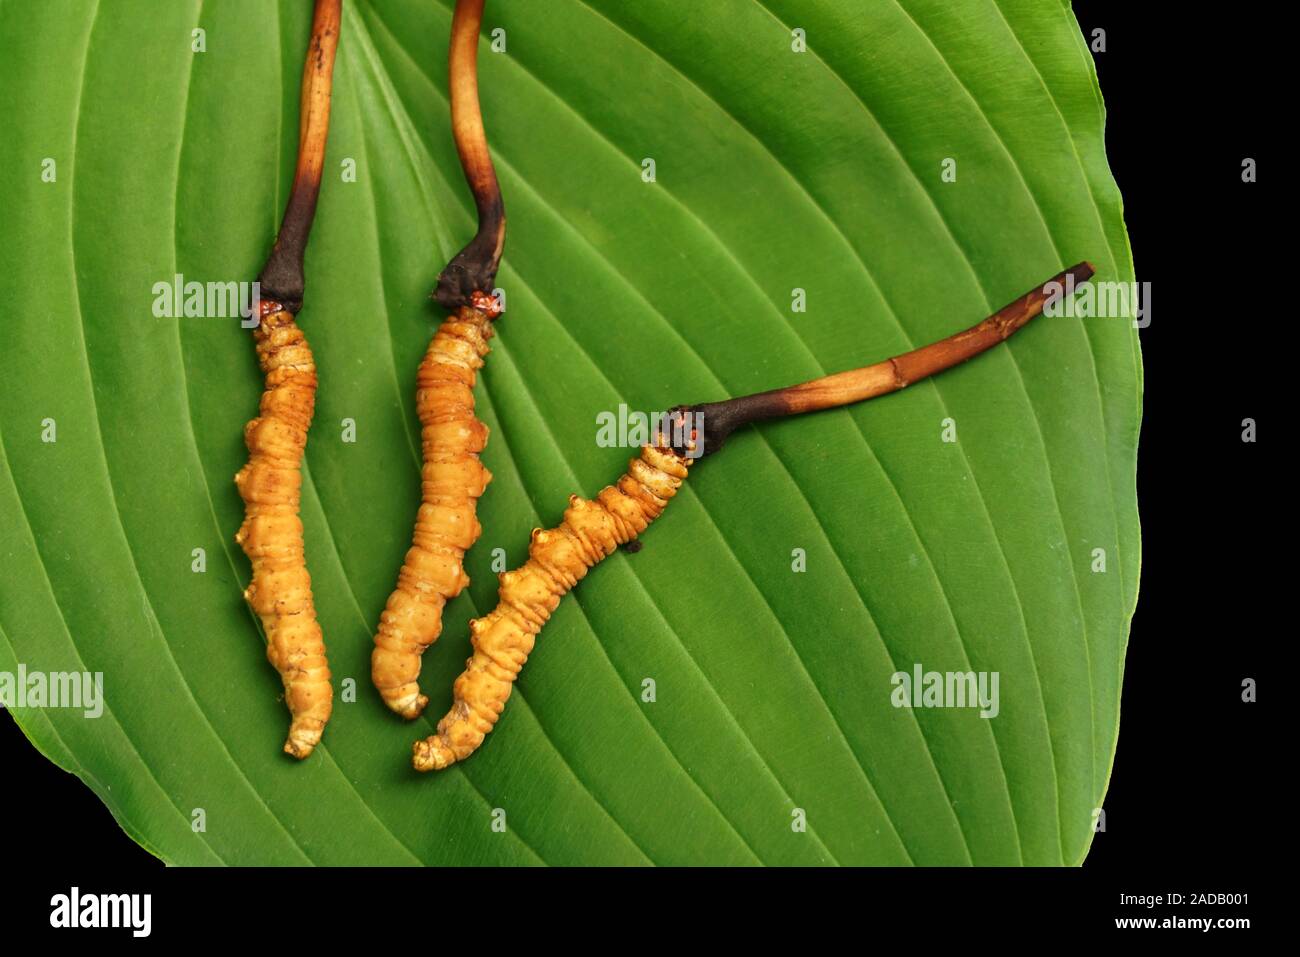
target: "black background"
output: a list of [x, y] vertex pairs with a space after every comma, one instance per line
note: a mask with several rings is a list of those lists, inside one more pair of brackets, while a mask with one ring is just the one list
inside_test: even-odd
[[[1251, 892], [1252, 906], [1260, 900], [1254, 877], [1280, 821], [1270, 804], [1264, 731], [1271, 721], [1267, 655], [1286, 637], [1263, 608], [1280, 583], [1280, 567], [1269, 541], [1280, 522], [1269, 514], [1270, 470], [1263, 457], [1281, 429], [1269, 416], [1272, 351], [1262, 340], [1276, 328], [1254, 315], [1291, 276], [1278, 270], [1268, 220], [1281, 215], [1277, 167], [1268, 161], [1274, 115], [1292, 111], [1267, 72], [1281, 67], [1268, 26], [1218, 7], [1204, 19], [1137, 19], [1133, 3], [1075, 2], [1085, 38], [1098, 26], [1106, 31], [1107, 52], [1095, 54], [1108, 113], [1108, 154], [1124, 198], [1138, 281], [1152, 282], [1151, 325], [1142, 331], [1145, 395], [1138, 479], [1144, 550], [1139, 600], [1128, 649], [1118, 750], [1105, 807], [1106, 824], [1081, 870], [1049, 873], [854, 873], [849, 879], [799, 873], [805, 904], [784, 900], [789, 920], [835, 918], [837, 907], [813, 901], [843, 894], [873, 910], [871, 923], [933, 918], [937, 911], [1004, 929], [1048, 916], [1063, 929], [1113, 929], [1113, 916], [1148, 914], [1118, 907], [1119, 892], [1206, 891]], [[91, 791], [41, 757], [7, 716], [0, 717], [0, 746], [8, 858], [29, 874], [14, 905], [24, 924], [46, 924], [49, 894], [105, 881], [114, 892], [132, 885], [155, 893], [155, 939], [181, 927], [189, 913], [269, 914], [293, 883], [305, 897], [322, 894], [365, 919], [366, 897], [399, 896], [429, 931], [443, 906], [470, 915], [481, 892], [455, 903], [457, 876], [370, 875], [344, 881], [260, 873], [185, 875], [169, 870], [126, 837]], [[628, 896], [606, 914], [613, 918], [663, 895], [703, 917], [692, 902], [722, 889], [708, 872], [677, 872], [666, 878], [570, 874], [540, 881], [520, 875], [464, 878], [465, 885], [494, 886], [525, 910], [556, 892], [570, 895], [566, 916], [584, 899], [625, 886]], [[752, 906], [788, 881], [780, 876], [727, 875], [725, 888], [749, 896], [731, 920], [753, 923]], [[1243, 704], [1240, 684], [1249, 677], [1263, 684], [1261, 704]], [[1242, 158], [1260, 160], [1261, 183], [1241, 183]], [[1260, 422], [1259, 444], [1241, 442], [1243, 417]]]

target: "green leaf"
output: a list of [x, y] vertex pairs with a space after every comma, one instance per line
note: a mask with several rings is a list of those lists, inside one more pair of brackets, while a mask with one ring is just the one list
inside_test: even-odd
[[[780, 386], [875, 361], [963, 329], [1074, 261], [1090, 259], [1105, 282], [1134, 279], [1119, 194], [1106, 164], [1098, 82], [1068, 5], [1052, 0], [818, 0], [488, 2], [480, 60], [484, 111], [511, 221], [501, 282], [509, 301], [478, 390], [494, 481], [479, 506], [485, 533], [467, 561], [474, 585], [449, 607], [444, 636], [424, 659], [430, 718], [407, 727], [385, 711], [368, 683], [370, 636], [408, 544], [419, 494], [414, 375], [438, 315], [426, 297], [441, 266], [473, 231], [472, 208], [450, 139], [445, 64], [451, 0], [351, 0], [346, 4], [325, 185], [309, 255], [304, 327], [316, 351], [321, 384], [302, 501], [310, 569], [340, 697], [322, 749], [301, 765], [279, 753], [288, 717], [241, 590], [250, 570], [233, 540], [243, 509], [232, 482], [261, 387], [250, 338], [235, 319], [154, 317], [155, 282], [252, 280], [274, 237], [296, 152], [297, 88], [311, 4], [69, 0], [0, 6], [0, 233], [6, 344], [0, 355], [0, 670], [103, 672], [107, 710], [13, 708], [33, 744], [92, 787], [131, 836], [170, 863], [616, 864], [663, 863], [1077, 864], [1087, 852], [1114, 756], [1124, 652], [1140, 569], [1134, 469], [1142, 382], [1136, 332], [1129, 318], [1046, 318], [976, 361], [878, 402], [749, 429], [701, 464], [639, 553], [606, 560], [557, 609], [496, 730], [471, 760], [434, 776], [410, 771], [409, 746], [442, 714], [468, 650], [466, 621], [495, 604], [494, 549], [518, 565], [533, 527], [556, 524], [572, 491], [590, 495], [621, 473], [630, 451], [596, 444], [596, 416], [620, 405], [647, 412]], [[892, 706], [892, 674], [924, 670], [999, 674], [1000, 712]]]

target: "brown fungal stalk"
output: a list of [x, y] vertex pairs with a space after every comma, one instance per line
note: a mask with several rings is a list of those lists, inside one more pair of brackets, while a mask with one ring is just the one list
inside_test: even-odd
[[504, 246], [506, 219], [499, 185], [487, 143], [478, 94], [477, 51], [484, 0], [458, 0], [453, 15], [449, 53], [449, 83], [452, 131], [461, 164], [476, 205], [479, 225], [475, 236], [447, 265], [439, 276], [434, 298], [443, 308], [452, 311], [469, 304], [474, 293], [491, 293]]
[[887, 394], [973, 358], [1016, 332], [1041, 312], [1053, 289], [1064, 286], [1069, 276], [1077, 285], [1092, 276], [1095, 271], [1089, 262], [1081, 262], [1033, 289], [978, 324], [942, 340], [865, 367], [774, 390], [712, 403], [677, 407], [674, 411], [694, 414], [695, 421], [703, 423], [702, 434], [696, 450], [696, 458], [717, 451], [733, 430], [755, 421], [833, 408]]
[[940, 341], [875, 364], [784, 388], [719, 402], [675, 408], [665, 416], [652, 443], [643, 447], [625, 474], [590, 501], [573, 495], [559, 527], [533, 531], [527, 563], [500, 576], [499, 603], [492, 612], [470, 623], [472, 655], [453, 687], [453, 706], [437, 725], [437, 733], [414, 744], [412, 763], [418, 772], [442, 769], [473, 754], [498, 720], [540, 631], [562, 599], [595, 564], [638, 536], [662, 513], [687, 476], [693, 460], [718, 449], [727, 435], [740, 426], [759, 420], [843, 406], [892, 392], [978, 355], [1008, 338], [1041, 312], [1053, 289], [1071, 275], [1080, 283], [1094, 273], [1085, 261], [1040, 285], [975, 326]]
[[300, 93], [300, 131], [299, 146], [290, 197], [272, 250], [259, 276], [263, 298], [277, 301], [288, 311], [296, 314], [301, 308], [305, 282], [303, 265], [305, 250], [314, 219], [323, 169], [329, 125], [333, 69], [339, 37], [342, 0], [316, 0], [310, 41], [305, 61]]
[[281, 676], [292, 723], [283, 750], [299, 759], [308, 757], [320, 740], [332, 708], [332, 689], [322, 632], [315, 612], [299, 514], [302, 459], [313, 414], [317, 379], [312, 353], [295, 320], [304, 296], [303, 256], [314, 216], [321, 179], [328, 130], [332, 73], [339, 36], [341, 0], [317, 0], [302, 81], [299, 149], [292, 190], [277, 238], [259, 278], [261, 294], [257, 308], [256, 349], [265, 383], [258, 414], [244, 429], [250, 459], [234, 478], [247, 512], [235, 539], [250, 559], [253, 579], [243, 595], [261, 621], [266, 635], [268, 658]]

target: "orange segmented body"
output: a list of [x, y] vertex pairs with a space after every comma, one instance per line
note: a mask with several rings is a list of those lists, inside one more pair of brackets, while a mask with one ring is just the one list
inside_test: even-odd
[[390, 709], [408, 719], [417, 717], [428, 702], [417, 686], [422, 654], [440, 635], [444, 605], [470, 583], [463, 567], [464, 553], [482, 533], [475, 507], [492, 476], [478, 458], [488, 438], [488, 428], [476, 417], [473, 393], [477, 372], [489, 350], [493, 318], [499, 311], [490, 295], [448, 317], [437, 331], [420, 366], [417, 381], [417, 409], [422, 428], [422, 498], [412, 542], [380, 620], [372, 653], [372, 680]]
[[491, 613], [470, 623], [473, 654], [453, 688], [454, 704], [438, 725], [436, 734], [413, 745], [413, 766], [420, 771], [439, 770], [468, 757], [479, 747], [503, 711], [515, 681], [534, 646], [536, 637], [564, 596], [593, 566], [639, 535], [662, 513], [687, 476], [690, 458], [660, 444], [643, 446], [639, 457], [631, 460], [628, 471], [614, 484], [606, 487], [591, 501], [573, 495], [559, 527], [533, 532], [527, 563], [500, 576], [499, 603]]
[[293, 315], [277, 302], [263, 299], [259, 324], [254, 333], [259, 364], [266, 378], [258, 415], [244, 429], [250, 460], [234, 478], [247, 512], [235, 539], [250, 559], [253, 579], [243, 594], [263, 624], [268, 644], [267, 657], [281, 676], [291, 723], [284, 750], [298, 759], [307, 757], [319, 742], [332, 710], [332, 687], [322, 632], [316, 616], [304, 552], [303, 529], [299, 515], [302, 459], [313, 414], [317, 379], [312, 353]]

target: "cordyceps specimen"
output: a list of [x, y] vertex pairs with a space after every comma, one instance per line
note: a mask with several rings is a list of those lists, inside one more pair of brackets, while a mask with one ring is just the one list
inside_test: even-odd
[[372, 654], [372, 681], [391, 710], [411, 720], [421, 714], [428, 700], [417, 684], [422, 653], [440, 636], [444, 605], [470, 583], [463, 567], [463, 555], [481, 534], [475, 505], [492, 477], [477, 456], [486, 445], [488, 429], [475, 415], [473, 391], [477, 371], [483, 364], [499, 309], [492, 290], [504, 243], [505, 219], [499, 187], [487, 146], [477, 93], [477, 47], [484, 0], [458, 0], [452, 22], [449, 58], [451, 114], [454, 139], [477, 208], [479, 229], [469, 244], [440, 273], [434, 299], [452, 314], [438, 328], [418, 370], [416, 404], [422, 428], [422, 497], [411, 545], [380, 620]]
[[266, 380], [258, 415], [247, 424], [244, 437], [251, 457], [234, 479], [246, 506], [246, 517], [235, 538], [250, 559], [253, 579], [244, 594], [266, 631], [268, 659], [281, 675], [291, 723], [284, 751], [300, 759], [309, 756], [320, 740], [332, 709], [332, 689], [322, 632], [316, 616], [304, 554], [303, 529], [299, 514], [302, 458], [313, 414], [317, 379], [312, 353], [294, 318], [301, 308], [305, 285], [302, 261], [318, 197], [328, 130], [332, 72], [339, 37], [341, 0], [317, 0], [302, 82], [299, 150], [290, 198], [273, 249], [259, 277], [261, 297], [257, 306], [259, 323], [254, 332], [259, 363]]
[[644, 446], [625, 474], [590, 501], [572, 495], [562, 523], [554, 529], [533, 531], [527, 563], [500, 576], [499, 604], [491, 613], [470, 623], [473, 654], [453, 688], [453, 707], [437, 725], [437, 734], [414, 744], [413, 765], [418, 771], [440, 770], [471, 755], [493, 728], [540, 631], [561, 600], [594, 565], [643, 532], [662, 513], [687, 476], [692, 460], [718, 450], [731, 431], [750, 422], [847, 405], [892, 392], [971, 358], [1003, 341], [1041, 312], [1048, 297], [1070, 276], [1081, 283], [1094, 273], [1086, 261], [1054, 277], [971, 328], [940, 341], [872, 365], [780, 389], [719, 402], [674, 408], [663, 417], [652, 443]]

